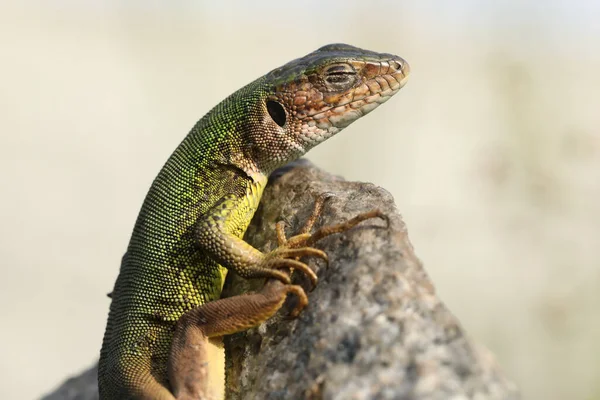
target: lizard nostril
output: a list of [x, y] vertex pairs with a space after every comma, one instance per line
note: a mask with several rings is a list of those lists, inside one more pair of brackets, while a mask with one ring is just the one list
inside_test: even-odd
[[405, 77], [409, 75], [410, 71], [410, 67], [408, 63], [404, 60], [399, 58], [394, 60], [389, 64], [394, 67], [395, 67], [396, 72], [398, 72], [402, 73]]

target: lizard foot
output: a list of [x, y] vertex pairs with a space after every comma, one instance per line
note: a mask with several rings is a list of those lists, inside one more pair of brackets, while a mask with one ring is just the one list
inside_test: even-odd
[[316, 256], [328, 262], [328, 257], [324, 251], [312, 247], [316, 242], [330, 235], [347, 231], [363, 221], [374, 218], [379, 218], [384, 220], [389, 224], [388, 217], [381, 211], [377, 209], [357, 215], [353, 218], [338, 224], [326, 226], [319, 229], [312, 233], [310, 233], [314, 225], [322, 212], [324, 206], [327, 201], [335, 196], [334, 194], [327, 192], [321, 194], [316, 198], [313, 210], [311, 214], [302, 228], [299, 233], [289, 238], [285, 236], [285, 221], [279, 221], [276, 225], [276, 231], [279, 247], [270, 254], [276, 257], [280, 254], [285, 256], [285, 263], [281, 262], [279, 265], [288, 269], [288, 276], [292, 272], [288, 268], [298, 269], [308, 276], [311, 281], [313, 288], [316, 286], [317, 280], [316, 274], [304, 263], [297, 260], [304, 256]]

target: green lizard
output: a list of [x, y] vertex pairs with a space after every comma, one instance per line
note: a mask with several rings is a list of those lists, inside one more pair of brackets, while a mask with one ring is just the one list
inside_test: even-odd
[[[297, 295], [300, 301], [292, 314], [296, 316], [307, 303], [306, 295], [300, 286], [290, 284], [290, 268], [302, 272], [315, 284], [318, 277], [307, 265], [298, 259], [304, 255], [327, 259], [325, 252], [310, 246], [322, 237], [348, 229], [364, 219], [381, 216], [377, 211], [360, 215], [350, 221], [309, 233], [324, 201], [318, 200], [313, 215], [300, 234], [286, 240], [281, 224], [276, 227], [280, 246], [266, 255], [243, 241], [242, 237], [258, 205], [269, 175], [275, 169], [297, 158], [387, 100], [403, 86], [409, 73], [409, 65], [398, 56], [373, 52], [342, 44], [331, 44], [270, 72], [232, 94], [199, 120], [168, 160], [152, 184], [141, 209], [115, 285], [99, 363], [100, 399], [158, 399], [162, 400], [223, 398], [224, 389], [224, 356], [221, 337], [257, 325], [272, 316], [282, 305], [288, 293]], [[219, 300], [227, 268], [244, 277], [269, 279], [261, 292]]]

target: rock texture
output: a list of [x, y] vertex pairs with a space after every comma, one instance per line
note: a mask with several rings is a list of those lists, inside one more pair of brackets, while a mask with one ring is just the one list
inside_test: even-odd
[[[319, 170], [307, 162], [298, 162], [277, 173], [265, 193], [260, 207], [246, 235], [259, 249], [270, 250], [276, 247], [274, 224], [280, 220], [286, 221], [286, 231], [289, 237], [300, 228], [311, 212], [315, 196], [328, 191], [335, 195], [327, 204], [316, 227], [338, 223], [376, 207], [389, 214], [389, 226], [382, 220], [370, 220], [347, 232], [326, 238], [316, 245], [328, 253], [330, 260], [328, 268], [319, 260], [308, 260], [318, 273], [320, 283], [309, 295], [310, 304], [296, 320], [285, 318], [295, 299], [289, 298], [283, 310], [276, 317], [256, 328], [226, 338], [226, 347], [230, 358], [228, 368], [228, 399], [400, 399], [404, 400], [519, 399], [517, 388], [504, 377], [487, 351], [473, 343], [455, 318], [436, 295], [434, 287], [414, 253], [405, 227], [389, 193], [373, 184], [348, 182]], [[94, 369], [68, 381], [47, 399], [96, 399]], [[230, 274], [225, 289], [226, 296], [260, 287], [261, 282], [248, 282]], [[304, 277], [296, 277], [297, 282], [308, 289], [309, 285]]]
[[41, 400], [99, 400], [97, 377], [98, 371], [97, 365], [96, 365], [76, 376], [70, 378], [60, 385], [60, 387], [51, 393], [41, 398]]

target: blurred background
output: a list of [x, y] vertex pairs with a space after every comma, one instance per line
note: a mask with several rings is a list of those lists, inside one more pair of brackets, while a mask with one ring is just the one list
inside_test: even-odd
[[54, 388], [65, 378], [96, 362], [103, 334], [111, 290], [138, 211], [148, 187], [164, 162], [198, 118], [224, 97], [267, 71], [330, 42], [343, 42], [377, 51], [396, 53], [407, 59], [413, 69], [407, 86], [390, 102], [308, 155], [319, 166], [352, 180], [371, 181], [391, 191], [407, 224], [412, 241], [440, 295], [473, 337], [493, 351], [506, 374], [518, 383], [526, 399], [600, 399], [600, 15], [599, 1], [368, 1], [268, 1], [244, 2], [75, 0], [25, 1], [0, 4], [0, 182], [0, 252], [1, 260], [0, 399], [33, 399]]

